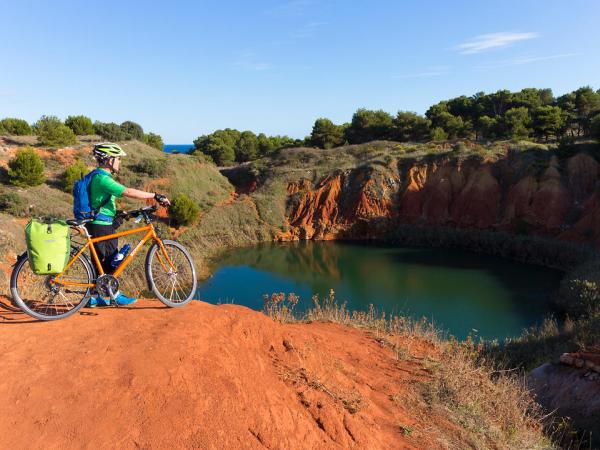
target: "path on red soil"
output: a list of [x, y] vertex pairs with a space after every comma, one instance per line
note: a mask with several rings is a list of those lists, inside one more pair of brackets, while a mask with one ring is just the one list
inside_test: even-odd
[[[399, 361], [392, 351], [366, 332], [334, 324], [278, 324], [262, 314], [237, 305], [214, 306], [198, 301], [179, 309], [169, 309], [154, 301], [142, 301], [130, 308], [95, 308], [61, 321], [41, 323], [8, 308], [5, 302], [0, 309], [0, 449], [42, 448], [205, 448], [210, 449], [259, 448], [281, 449], [354, 448], [436, 448], [441, 446], [427, 431], [427, 422], [433, 419], [415, 409], [414, 384], [428, 377], [417, 357]], [[425, 343], [410, 347], [414, 353], [426, 351]]]

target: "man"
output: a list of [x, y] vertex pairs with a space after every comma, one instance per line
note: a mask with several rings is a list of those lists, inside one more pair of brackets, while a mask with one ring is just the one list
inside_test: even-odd
[[[92, 238], [114, 234], [116, 229], [114, 221], [117, 212], [115, 199], [123, 196], [140, 200], [154, 199], [164, 206], [168, 206], [170, 203], [166, 196], [156, 193], [152, 193], [127, 187], [115, 181], [112, 176], [119, 172], [121, 160], [126, 154], [116, 143], [104, 143], [94, 146], [93, 154], [98, 164], [98, 169], [106, 173], [101, 175], [97, 173], [90, 182], [89, 198], [92, 209], [98, 212], [94, 220], [86, 226]], [[110, 273], [114, 270], [111, 264], [112, 259], [118, 248], [118, 239], [115, 238], [96, 243], [95, 247], [103, 269], [105, 273]], [[114, 299], [118, 305], [129, 305], [136, 302], [135, 298], [128, 297], [119, 292]], [[106, 299], [99, 296], [90, 299], [87, 306], [106, 306], [110, 305], [110, 299]]]

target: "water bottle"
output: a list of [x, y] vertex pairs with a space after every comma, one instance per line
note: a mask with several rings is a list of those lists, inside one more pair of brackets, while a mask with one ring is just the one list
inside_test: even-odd
[[111, 262], [111, 266], [116, 269], [121, 263], [128, 254], [130, 252], [131, 248], [130, 244], [125, 244], [121, 249], [113, 258]]

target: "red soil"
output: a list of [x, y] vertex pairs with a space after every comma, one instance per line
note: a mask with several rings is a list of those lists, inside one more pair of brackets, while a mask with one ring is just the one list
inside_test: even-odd
[[[275, 448], [279, 449], [320, 448], [439, 448], [458, 439], [456, 427], [430, 415], [423, 403], [415, 397], [416, 383], [430, 377], [422, 365], [421, 357], [435, 357], [435, 350], [426, 343], [413, 341], [408, 347], [413, 356], [398, 360], [392, 351], [366, 332], [334, 324], [321, 323], [282, 325], [257, 312], [235, 305], [214, 306], [197, 301], [181, 309], [169, 309], [154, 301], [141, 301], [132, 308], [89, 309], [63, 321], [41, 323], [11, 309], [5, 301], [0, 311], [0, 351], [3, 356], [0, 371], [0, 441], [0, 448]], [[449, 431], [443, 438], [431, 431], [431, 420]]]
[[328, 176], [315, 185], [305, 179], [289, 183], [287, 189], [288, 196], [295, 196], [288, 213], [289, 230], [278, 235], [277, 240], [330, 239], [362, 239], [380, 236], [380, 228], [391, 230], [398, 223], [408, 223], [522, 232], [524, 226], [531, 234], [593, 244], [600, 247], [600, 201], [594, 187], [600, 180], [600, 165], [589, 155], [579, 153], [560, 163], [555, 156], [549, 160], [546, 167], [528, 166], [521, 159], [508, 157], [495, 161], [479, 161], [463, 162], [450, 158], [437, 161], [408, 164], [404, 172], [391, 166], [387, 168], [387, 175], [362, 167]]

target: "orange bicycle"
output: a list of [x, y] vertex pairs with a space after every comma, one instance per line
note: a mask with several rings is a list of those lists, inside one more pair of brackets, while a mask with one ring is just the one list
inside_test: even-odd
[[[40, 320], [55, 320], [70, 316], [86, 305], [92, 295], [98, 294], [111, 300], [116, 305], [114, 298], [119, 289], [119, 276], [147, 241], [151, 239], [153, 242], [146, 256], [145, 273], [149, 288], [161, 302], [170, 307], [180, 307], [193, 300], [197, 285], [196, 271], [192, 257], [182, 245], [175, 241], [161, 239], [159, 229], [151, 223], [157, 218], [152, 214], [158, 209], [156, 205], [118, 214], [124, 219], [135, 218], [136, 222], [144, 220], [145, 226], [92, 239], [84, 225], [93, 219], [75, 220], [66, 220], [71, 227], [86, 238], [85, 244], [80, 248], [74, 246], [71, 251], [71, 257], [63, 272], [55, 275], [35, 275], [29, 266], [27, 251], [19, 257], [14, 267], [11, 277], [11, 293], [16, 304], [29, 315]], [[94, 244], [106, 240], [135, 234], [144, 233], [143, 237], [116, 269], [110, 274], [105, 273], [102, 267]], [[93, 265], [84, 252], [88, 247], [94, 264]]]

